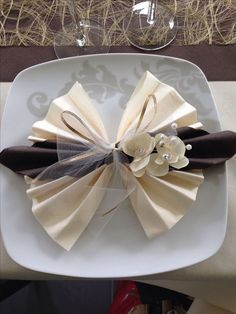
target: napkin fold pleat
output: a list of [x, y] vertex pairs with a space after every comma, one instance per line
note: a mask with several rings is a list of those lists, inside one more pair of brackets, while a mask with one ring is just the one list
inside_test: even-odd
[[[42, 121], [38, 121], [34, 123], [32, 128], [33, 132], [33, 136], [30, 136], [29, 139], [32, 140], [35, 138], [43, 140], [56, 140], [58, 137], [76, 141], [84, 141], [84, 139], [76, 134], [66, 127], [61, 118], [61, 113], [65, 111], [70, 111], [77, 115], [95, 134], [107, 140], [107, 134], [104, 126], [102, 121], [100, 117], [84, 89], [77, 81], [67, 94], [57, 98], [53, 100], [49, 108], [48, 112], [46, 116]], [[83, 125], [77, 122], [75, 128], [81, 133], [87, 137], [91, 137], [91, 136], [87, 129], [83, 127]], [[74, 123], [73, 119], [69, 118], [69, 119]]]
[[195, 108], [184, 100], [176, 90], [168, 85], [163, 83], [158, 80], [151, 74], [147, 73], [138, 85], [140, 90], [132, 94], [123, 115], [118, 133], [118, 140], [136, 128], [140, 115], [140, 111], [147, 97], [151, 94], [156, 98], [156, 104], [155, 106], [153, 97], [150, 97], [148, 104], [140, 129], [148, 125], [148, 128], [145, 129], [146, 132], [156, 132], [165, 129], [170, 129], [172, 123], [176, 123], [180, 127], [192, 124], [197, 123], [197, 112]]
[[159, 79], [158, 81], [150, 72], [145, 72], [142, 77], [139, 81], [131, 96], [127, 103], [121, 120], [119, 126], [117, 134], [117, 142], [119, 142], [124, 136], [126, 132], [127, 134], [132, 127], [134, 120], [139, 116], [142, 109], [144, 103], [148, 96], [154, 92], [157, 87], [159, 83]]
[[182, 218], [193, 201], [195, 201], [198, 188], [204, 179], [202, 172], [200, 171], [184, 172], [172, 171], [165, 176], [160, 178], [151, 176], [145, 175], [140, 178], [136, 179], [137, 189], [130, 195], [130, 199], [135, 212], [147, 236], [151, 238], [169, 229], [177, 223]]
[[82, 85], [77, 82], [72, 86], [72, 87], [69, 92], [68, 95], [76, 106], [77, 107], [78, 107], [81, 113], [82, 117], [86, 117], [88, 123], [94, 130], [96, 132], [102, 137], [106, 140], [108, 140], [108, 138], [107, 133], [102, 120], [99, 114], [95, 108], [90, 98], [85, 90]]
[[39, 200], [40, 202], [41, 203], [48, 200], [53, 197], [54, 197], [64, 189], [71, 185], [72, 184], [77, 181], [77, 179], [69, 176], [65, 176], [54, 180], [42, 180], [44, 181], [38, 180], [33, 180], [28, 177], [25, 178], [26, 182], [31, 184], [31, 186], [27, 191], [28, 196], [31, 198], [37, 199], [37, 203]]
[[66, 250], [70, 250], [71, 248], [86, 228], [93, 217], [101, 202], [104, 196], [106, 188], [109, 182], [111, 175], [111, 170], [109, 166], [102, 166], [82, 178], [78, 180], [74, 178], [68, 177], [61, 178], [51, 182], [36, 181], [36, 186], [34, 182], [31, 187], [27, 192], [28, 196], [33, 200], [33, 204], [32, 209], [33, 213], [39, 222], [44, 228], [51, 238]]

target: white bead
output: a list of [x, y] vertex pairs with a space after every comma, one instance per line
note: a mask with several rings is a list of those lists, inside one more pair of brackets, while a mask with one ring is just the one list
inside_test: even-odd
[[162, 139], [159, 143], [159, 146], [162, 147], [163, 147], [165, 143]]
[[192, 149], [192, 145], [191, 144], [187, 144], [186, 146], [186, 150], [191, 150]]
[[171, 128], [175, 130], [175, 128], [176, 130], [178, 126], [177, 123], [175, 123], [175, 122], [171, 124]]
[[169, 154], [163, 154], [162, 157], [163, 160], [167, 161], [171, 160], [171, 157], [173, 157]]

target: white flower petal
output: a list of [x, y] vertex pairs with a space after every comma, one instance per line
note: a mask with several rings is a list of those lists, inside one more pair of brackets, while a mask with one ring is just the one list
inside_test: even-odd
[[185, 157], [180, 158], [176, 163], [171, 164], [171, 166], [177, 169], [180, 169], [187, 166], [189, 164], [189, 160], [188, 158], [184, 156]]
[[158, 164], [155, 162], [158, 157], [158, 154], [151, 154], [149, 163], [146, 168], [148, 173], [151, 175], [156, 176], [163, 176], [167, 174], [169, 170], [169, 166], [167, 162], [163, 162], [163, 164]]
[[139, 171], [141, 169], [146, 167], [149, 162], [150, 158], [150, 155], [148, 156], [138, 160], [134, 159], [129, 165], [130, 167], [133, 172]]
[[[173, 163], [178, 161], [179, 157], [179, 156], [174, 153], [176, 152], [171, 151], [169, 147], [164, 147], [166, 146], [162, 147], [158, 150], [158, 155], [156, 163], [160, 164], [164, 164], [162, 163], [164, 162]], [[164, 160], [164, 156], [169, 156], [169, 159]], [[161, 159], [163, 162], [159, 162]]]
[[162, 165], [158, 165], [156, 164], [155, 166], [151, 165], [147, 167], [147, 171], [150, 175], [159, 177], [164, 176], [169, 172], [169, 167], [168, 163], [163, 163]]
[[176, 154], [180, 156], [184, 156], [186, 148], [184, 143], [179, 137], [173, 136], [172, 136], [170, 140], [170, 149]]
[[169, 163], [176, 163], [179, 159], [179, 155], [172, 151], [171, 151], [170, 155], [171, 153], [171, 160], [170, 158]]
[[162, 157], [158, 155], [160, 154], [156, 154], [159, 156], [155, 159], [155, 163], [158, 165], [162, 165], [165, 161], [161, 158]]
[[158, 157], [159, 159], [159, 154], [158, 153], [154, 153], [150, 155], [150, 158], [149, 163], [155, 163], [155, 161]]
[[155, 143], [155, 138], [153, 137], [151, 137], [151, 140], [149, 150], [149, 154], [153, 153], [152, 152], [155, 147], [156, 141]]
[[145, 168], [141, 169], [139, 171], [133, 172], [134, 176], [138, 177], [142, 177], [145, 173], [146, 172]]
[[135, 136], [128, 140], [123, 143], [122, 148], [123, 150], [126, 154], [135, 158], [141, 158], [145, 157], [150, 154], [153, 150], [155, 146], [155, 139], [152, 137], [147, 133], [143, 133]]

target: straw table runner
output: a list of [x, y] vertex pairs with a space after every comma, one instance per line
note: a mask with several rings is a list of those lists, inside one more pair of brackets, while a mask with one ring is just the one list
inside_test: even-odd
[[[111, 46], [129, 45], [124, 35], [123, 25], [123, 21], [127, 14], [131, 12], [132, 6], [145, 0], [37, 0], [0, 0], [0, 46], [7, 46], [21, 45], [30, 46], [52, 46], [54, 34], [60, 30], [65, 31], [65, 26], [72, 21], [72, 17], [75, 11], [79, 19], [88, 18], [97, 20], [107, 31]], [[236, 0], [159, 0], [158, 2], [168, 8], [178, 18], [178, 33], [175, 41], [175, 45], [217, 44], [223, 45], [228, 44], [236, 44], [236, 30], [235, 26], [236, 14]]]
[[[167, 48], [150, 53], [179, 57], [195, 63], [203, 70], [208, 80], [236, 80], [236, 0], [159, 0], [160, 4], [167, 6], [176, 16], [178, 20], [178, 32], [175, 41]], [[12, 81], [18, 72], [32, 65], [51, 60], [56, 58], [52, 45], [54, 36], [59, 31], [64, 31], [66, 25], [73, 20], [72, 0], [0, 0], [0, 81]], [[131, 10], [132, 5], [140, 2], [140, 0], [75, 0], [77, 13], [80, 18], [87, 18], [96, 19], [106, 29], [110, 39], [111, 52], [143, 52], [130, 46], [125, 37], [122, 21]]]

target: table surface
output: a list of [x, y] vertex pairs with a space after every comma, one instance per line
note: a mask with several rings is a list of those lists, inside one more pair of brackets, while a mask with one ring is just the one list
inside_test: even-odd
[[[236, 311], [235, 297], [236, 293], [236, 200], [234, 193], [236, 182], [236, 156], [227, 162], [228, 174], [229, 207], [228, 216], [228, 225], [225, 239], [221, 248], [216, 254], [205, 261], [192, 266], [175, 271], [138, 279], [147, 283], [163, 286], [169, 288], [198, 297], [203, 297], [209, 302], [230, 310]], [[228, 129], [236, 131], [236, 106], [234, 105], [236, 97], [236, 82], [209, 82], [218, 110], [222, 126], [222, 129]], [[0, 236], [0, 278], [17, 279], [38, 279], [42, 280], [51, 279], [63, 279], [65, 277], [36, 272], [26, 269], [17, 264], [8, 256]], [[11, 83], [0, 83], [0, 118], [1, 118], [5, 102]], [[222, 297], [223, 291], [227, 297]], [[203, 285], [206, 288], [202, 289]]]

